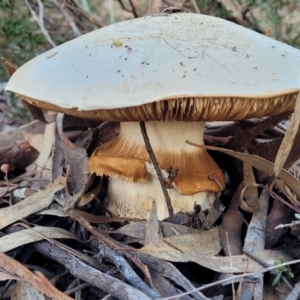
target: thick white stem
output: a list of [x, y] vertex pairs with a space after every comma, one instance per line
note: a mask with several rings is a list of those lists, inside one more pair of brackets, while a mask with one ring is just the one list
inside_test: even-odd
[[[168, 212], [161, 186], [155, 175], [147, 174], [147, 183], [133, 182], [127, 181], [120, 177], [109, 179], [108, 192], [107, 196], [108, 202], [108, 209], [121, 216], [144, 218], [148, 218], [152, 203], [152, 198], [157, 202], [158, 218], [161, 220], [168, 217]], [[146, 127], [151, 145], [161, 165], [166, 163], [171, 152], [176, 155], [178, 163], [183, 165], [185, 159], [194, 153], [197, 155], [196, 148], [190, 146], [185, 143], [186, 138], [199, 144], [203, 144], [203, 137], [204, 123], [200, 122], [147, 122]], [[168, 189], [168, 191], [173, 205], [174, 213], [180, 211], [189, 212], [193, 211], [194, 203], [200, 204], [203, 210], [207, 209], [211, 207], [215, 198], [215, 192], [206, 191], [190, 195], [181, 195], [176, 188]], [[145, 145], [138, 122], [121, 123], [121, 130], [120, 134], [122, 138], [126, 142], [129, 149], [138, 149], [144, 151]], [[200, 167], [191, 165], [191, 175], [194, 167]], [[174, 169], [178, 165], [169, 165]], [[140, 151], [135, 150], [135, 154]], [[181, 172], [180, 167], [178, 172]]]

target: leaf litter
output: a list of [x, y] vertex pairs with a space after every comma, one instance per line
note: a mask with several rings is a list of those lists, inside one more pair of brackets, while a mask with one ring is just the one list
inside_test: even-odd
[[[267, 234], [265, 241], [268, 248], [281, 242], [287, 231], [275, 231], [275, 227], [289, 220], [291, 215], [280, 199], [270, 200], [270, 207], [261, 217], [261, 182], [256, 179], [257, 168], [269, 175], [277, 175], [275, 192], [279, 193], [289, 201], [292, 207], [299, 208], [300, 185], [298, 180], [288, 171], [282, 168], [286, 163], [287, 156], [280, 149], [277, 159], [270, 161], [254, 155], [211, 146], [201, 146], [211, 150], [218, 151], [243, 161], [241, 170], [242, 178], [231, 191], [230, 203], [226, 204], [226, 210], [210, 221], [209, 214], [193, 212], [177, 219], [175, 214], [170, 220], [190, 220], [190, 223], [178, 224], [157, 220], [156, 206], [154, 201], [149, 221], [113, 216], [106, 213], [104, 196], [107, 183], [105, 178], [97, 179], [87, 173], [87, 160], [91, 151], [102, 140], [110, 140], [103, 135], [105, 130], [112, 136], [112, 132], [118, 132], [118, 124], [107, 124], [91, 131], [90, 127], [91, 123], [59, 115], [55, 122], [45, 125], [40, 120], [8, 132], [0, 133], [0, 141], [7, 141], [9, 136], [14, 136], [11, 149], [16, 149], [14, 156], [18, 158], [8, 174], [9, 188], [4, 180], [0, 181], [0, 190], [3, 201], [0, 210], [0, 251], [16, 257], [30, 257], [31, 253], [37, 253], [45, 257], [46, 267], [52, 264], [68, 269], [73, 280], [79, 279], [96, 287], [105, 295], [110, 294], [123, 299], [148, 298], [176, 296], [182, 292], [192, 290], [193, 269], [200, 268], [200, 273], [212, 272], [229, 274], [236, 273], [261, 272], [268, 266], [272, 266], [282, 256], [286, 262], [293, 261], [298, 248], [293, 246], [288, 249], [266, 249], [260, 232]], [[21, 269], [22, 264], [11, 262], [14, 267], [29, 275], [22, 278], [19, 273], [3, 267], [0, 271], [0, 278], [4, 280], [15, 279], [18, 284], [13, 284], [14, 290], [19, 290], [41, 298], [44, 294], [55, 299], [63, 299], [54, 287], [48, 287], [47, 280], [26, 269]], [[242, 148], [251, 150], [256, 136], [262, 135], [268, 126], [273, 126], [283, 115], [256, 123], [251, 128], [252, 141], [243, 141]], [[32, 190], [32, 195], [19, 198], [13, 197], [12, 191], [24, 189]], [[287, 140], [289, 144], [297, 144], [298, 136], [295, 129], [281, 140]], [[217, 141], [229, 144], [232, 138], [226, 134], [226, 125], [223, 131], [223, 136], [215, 136]], [[68, 275], [60, 275], [61, 285], [67, 288], [69, 281]], [[191, 266], [186, 277], [180, 272], [180, 265]], [[210, 299], [201, 292], [193, 292], [194, 299]], [[245, 135], [242, 131], [238, 131], [235, 137], [235, 145], [242, 144], [239, 135]], [[91, 291], [88, 286], [82, 290], [84, 297], [89, 298]], [[251, 286], [245, 286], [244, 281], [239, 289], [251, 292]], [[218, 296], [218, 292], [207, 289], [209, 297]], [[27, 161], [23, 173], [18, 170], [18, 165]], [[192, 222], [200, 215], [205, 218], [200, 222]], [[249, 222], [245, 239], [243, 226]], [[202, 284], [206, 279], [198, 276], [198, 284]], [[1, 153], [8, 153], [9, 149], [0, 148]], [[208, 140], [214, 142], [213, 131]], [[24, 156], [27, 150], [35, 155]], [[247, 251], [253, 253], [253, 257], [247, 256]], [[44, 283], [37, 287], [36, 280]], [[296, 122], [294, 117], [295, 113], [291, 119], [291, 123]], [[127, 283], [119, 279], [121, 274]], [[6, 258], [2, 256], [1, 261], [6, 262]], [[37, 267], [40, 262], [33, 260]], [[18, 139], [24, 142], [18, 144]], [[0, 288], [0, 293], [5, 290]], [[192, 299], [189, 295], [186, 299]]]

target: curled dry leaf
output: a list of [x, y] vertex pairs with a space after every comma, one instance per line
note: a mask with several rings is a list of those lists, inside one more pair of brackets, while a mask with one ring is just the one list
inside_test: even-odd
[[73, 150], [76, 149], [76, 145], [71, 142], [64, 133], [63, 130], [63, 122], [64, 114], [62, 113], [58, 113], [56, 121], [58, 134], [61, 140], [64, 144], [69, 150]]
[[[85, 192], [86, 188], [90, 186], [90, 182], [94, 176], [88, 174], [87, 170], [88, 160], [86, 149], [78, 147], [70, 141], [67, 137], [63, 132], [63, 121], [64, 115], [59, 113], [57, 120], [57, 129], [59, 137], [55, 147], [61, 150], [56, 149], [55, 152], [54, 165], [55, 173], [61, 173], [62, 169], [57, 166], [62, 166], [62, 161], [64, 161], [66, 165], [66, 182], [65, 186], [66, 194], [65, 196], [67, 203], [64, 204], [66, 211], [76, 206], [80, 201]], [[93, 200], [93, 194], [92, 194], [86, 199]]]
[[290, 213], [290, 209], [284, 204], [277, 199], [274, 199], [271, 211], [267, 217], [266, 231], [266, 235], [265, 244], [267, 248], [270, 248], [277, 243], [280, 237], [284, 231], [284, 229], [275, 229], [278, 225], [283, 224], [285, 224], [288, 219], [288, 217]]
[[[35, 121], [28, 124], [24, 125], [12, 130], [6, 131], [0, 133], [0, 165], [4, 164], [9, 163], [9, 172], [18, 172], [22, 171], [29, 165], [38, 157], [39, 153], [37, 149], [36, 149], [23, 137], [28, 134], [35, 135], [42, 135], [46, 125], [38, 121]], [[4, 175], [0, 171], [0, 176]]]

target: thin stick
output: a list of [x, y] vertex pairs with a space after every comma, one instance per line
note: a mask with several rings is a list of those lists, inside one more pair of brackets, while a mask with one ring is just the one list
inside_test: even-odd
[[28, 8], [32, 15], [34, 20], [36, 21], [40, 28], [47, 41], [51, 44], [52, 47], [56, 47], [55, 43], [53, 41], [47, 31], [44, 25], [43, 17], [44, 13], [44, 6], [41, 0], [38, 0], [39, 10], [39, 16], [38, 18], [35, 12], [30, 5], [28, 1], [29, 0], [24, 0]]
[[196, 13], [201, 14], [201, 12], [196, 2], [196, 0], [191, 0], [192, 3], [196, 12]]
[[140, 124], [141, 131], [143, 136], [146, 148], [154, 167], [156, 172], [164, 194], [168, 210], [169, 214], [169, 216], [172, 216], [174, 214], [172, 205], [171, 200], [168, 193], [167, 189], [166, 189], [164, 180], [160, 169], [156, 158], [151, 146], [148, 135], [147, 134], [145, 123], [144, 121], [141, 121]]
[[73, 32], [73, 36], [76, 37], [78, 37], [82, 35], [81, 31], [79, 29], [73, 21], [71, 17], [68, 12], [64, 9], [63, 4], [56, 0], [51, 0], [51, 1], [53, 4], [60, 12], [63, 16], [65, 20], [69, 25], [71, 28]]
[[[245, 254], [254, 260], [259, 263], [263, 266], [267, 268], [270, 267], [270, 264], [267, 263], [262, 259], [255, 255], [255, 253], [253, 253], [246, 249], [243, 249], [243, 253]], [[286, 285], [291, 291], [293, 288], [291, 284], [288, 280], [283, 274], [281, 277], [281, 278]], [[270, 273], [276, 276], [278, 273], [277, 269], [270, 271]]]
[[295, 260], [287, 262], [274, 266], [266, 268], [263, 270], [257, 272], [245, 273], [226, 278], [209, 284], [204, 285], [198, 288], [195, 288], [187, 292], [184, 292], [173, 296], [161, 298], [160, 300], [170, 300], [177, 299], [180, 297], [184, 296], [189, 295], [193, 292], [197, 291], [201, 291], [208, 288], [215, 286], [217, 286], [225, 282], [226, 282], [240, 278], [244, 278], [243, 277], [256, 275], [261, 273], [265, 273], [282, 267], [300, 263], [300, 259], [296, 260]]
[[83, 283], [71, 289], [67, 290], [64, 292], [66, 295], [70, 295], [78, 291], [90, 286], [91, 284], [86, 282], [84, 283]]

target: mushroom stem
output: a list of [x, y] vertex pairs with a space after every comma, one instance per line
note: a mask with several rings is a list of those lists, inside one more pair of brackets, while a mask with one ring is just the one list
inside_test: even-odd
[[[169, 215], [161, 187], [145, 146], [138, 122], [122, 122], [120, 130], [120, 134], [116, 139], [105, 144], [94, 152], [89, 162], [90, 171], [100, 175], [106, 175], [110, 177], [107, 197], [108, 201], [108, 208], [116, 214], [124, 216], [133, 216], [147, 219], [152, 203], [152, 197], [156, 200], [159, 219], [164, 219]], [[220, 192], [219, 186], [213, 181], [209, 179], [213, 174], [224, 187], [224, 175], [205, 149], [198, 149], [190, 146], [185, 143], [186, 138], [203, 145], [203, 138], [204, 122], [177, 122], [168, 121], [164, 122], [152, 121], [146, 123], [148, 135], [159, 165], [166, 179], [170, 168], [179, 170], [167, 188], [171, 199], [174, 212], [183, 211], [189, 212], [193, 210], [194, 203], [201, 205], [204, 210], [212, 206], [216, 193]]]

